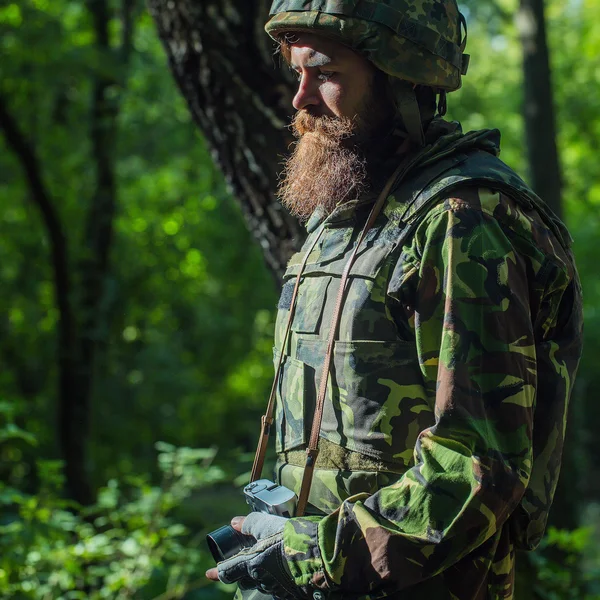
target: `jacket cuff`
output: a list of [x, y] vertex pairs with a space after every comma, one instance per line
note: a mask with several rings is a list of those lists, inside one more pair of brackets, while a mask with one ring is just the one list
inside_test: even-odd
[[306, 593], [312, 596], [314, 590], [327, 590], [329, 586], [325, 574], [324, 566], [318, 544], [318, 525], [321, 517], [303, 517], [288, 520], [283, 530], [283, 552], [294, 583]]

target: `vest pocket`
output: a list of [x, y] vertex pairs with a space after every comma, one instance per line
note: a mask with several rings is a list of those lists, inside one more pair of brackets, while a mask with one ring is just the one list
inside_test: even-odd
[[305, 277], [299, 286], [297, 302], [291, 328], [295, 333], [307, 333], [311, 334], [317, 332], [321, 321], [323, 310], [325, 304], [327, 292], [331, 279], [330, 277]]
[[[281, 374], [277, 386], [275, 418], [276, 436], [276, 451], [280, 452], [290, 450], [307, 443], [305, 409], [307, 389], [306, 365], [300, 361], [284, 355]], [[275, 369], [279, 359], [279, 349], [273, 348]], [[286, 401], [282, 402], [282, 394]]]
[[[365, 455], [407, 467], [412, 465], [414, 448], [419, 432], [434, 424], [433, 399], [428, 396], [424, 387], [415, 346], [411, 341], [364, 341], [336, 342], [324, 409], [321, 436], [331, 442]], [[326, 346], [325, 342], [309, 340], [299, 340], [298, 357], [314, 366], [318, 380]], [[318, 390], [319, 380], [314, 384]]]

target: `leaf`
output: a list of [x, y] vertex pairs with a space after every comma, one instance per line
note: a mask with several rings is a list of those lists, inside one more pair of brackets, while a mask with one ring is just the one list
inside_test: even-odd
[[166, 442], [159, 441], [155, 443], [155, 448], [160, 452], [168, 453], [172, 453], [178, 449], [174, 445], [166, 443]]
[[0, 443], [5, 442], [11, 440], [20, 440], [24, 441], [33, 446], [37, 446], [38, 443], [36, 437], [15, 425], [11, 423], [6, 425], [0, 429]]

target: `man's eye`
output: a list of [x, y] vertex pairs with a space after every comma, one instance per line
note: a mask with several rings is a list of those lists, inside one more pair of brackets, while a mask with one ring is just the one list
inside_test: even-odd
[[[320, 81], [326, 82], [330, 80], [335, 74], [335, 72], [325, 71], [321, 71], [317, 77]], [[294, 71], [294, 74], [298, 82], [301, 82], [303, 77], [303, 72], [301, 71]]]
[[335, 74], [334, 72], [326, 71], [321, 71], [318, 77], [320, 80], [325, 82], [330, 80]]

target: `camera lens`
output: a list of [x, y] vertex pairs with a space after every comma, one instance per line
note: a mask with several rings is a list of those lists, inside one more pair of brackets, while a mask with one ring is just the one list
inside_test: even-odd
[[245, 536], [234, 529], [229, 524], [214, 531], [207, 535], [207, 543], [211, 553], [216, 562], [220, 562], [228, 559], [240, 552], [244, 548], [253, 546], [253, 538], [250, 536]]

